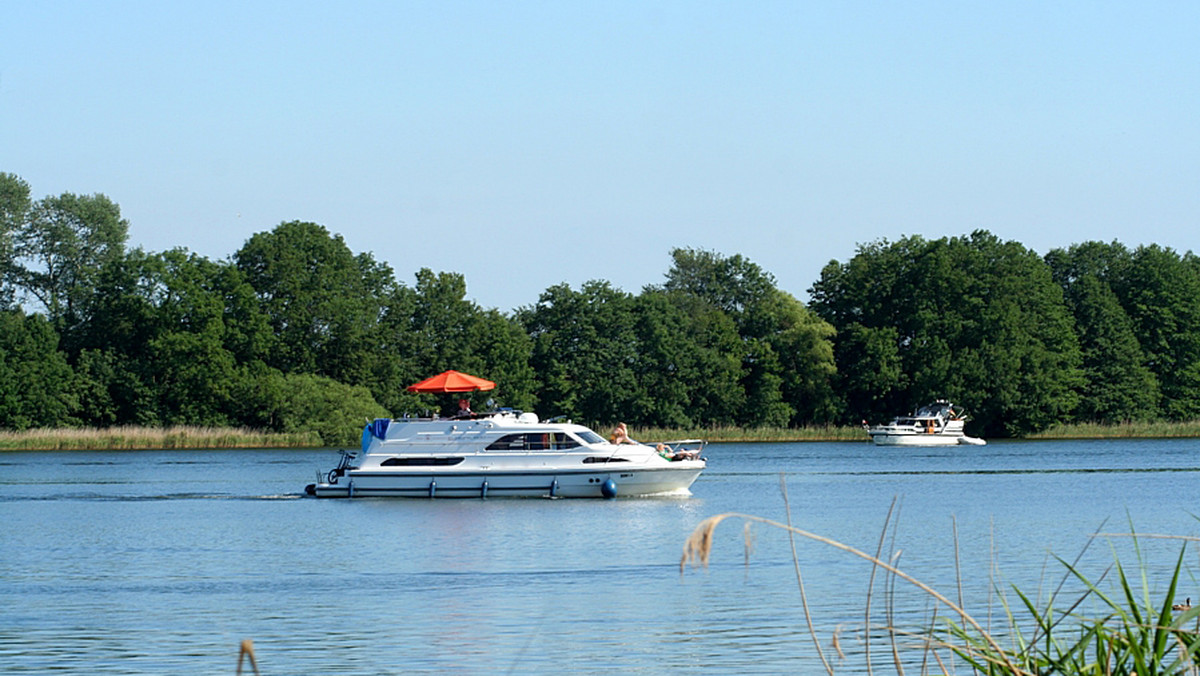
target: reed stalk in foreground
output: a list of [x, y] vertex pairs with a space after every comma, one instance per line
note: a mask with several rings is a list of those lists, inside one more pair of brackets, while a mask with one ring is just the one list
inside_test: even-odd
[[[1016, 603], [1011, 603], [1002, 590], [996, 589], [1005, 617], [1002, 629], [987, 629], [962, 606], [894, 565], [900, 553], [894, 548], [885, 560], [881, 534], [879, 550], [873, 555], [837, 541], [782, 523], [752, 515], [725, 513], [703, 520], [686, 540], [680, 564], [681, 572], [689, 566], [708, 566], [716, 527], [725, 520], [738, 519], [785, 530], [790, 538], [801, 537], [842, 551], [870, 563], [871, 577], [866, 591], [862, 662], [854, 671], [874, 674], [871, 630], [883, 630], [889, 638], [887, 653], [895, 673], [904, 674], [906, 666], [915, 667], [920, 675], [956, 673], [959, 666], [974, 674], [1021, 676], [1049, 674], [1111, 676], [1200, 676], [1200, 608], [1176, 600], [1187, 544], [1196, 537], [1094, 533], [1089, 542], [1098, 537], [1132, 537], [1137, 551], [1140, 591], [1134, 587], [1119, 560], [1115, 560], [1116, 593], [1107, 593], [1099, 586], [1107, 573], [1094, 582], [1082, 573], [1076, 561], [1057, 560], [1065, 567], [1063, 579], [1048, 600], [1040, 604], [1015, 587]], [[1165, 595], [1155, 604], [1137, 538], [1179, 539], [1182, 543]], [[898, 628], [893, 619], [896, 581], [911, 585], [936, 603], [927, 626], [913, 630]], [[821, 650], [821, 642], [802, 582], [799, 557], [793, 545], [793, 558], [808, 630], [827, 674], [835, 674], [835, 668]], [[887, 622], [882, 626], [872, 626], [870, 606], [876, 592], [875, 571], [883, 572]], [[1079, 596], [1069, 603], [1057, 604], [1068, 579], [1080, 584]], [[844, 661], [846, 643], [840, 626], [833, 630], [831, 642]], [[1089, 598], [1099, 602], [1100, 614], [1084, 614], [1078, 609]], [[883, 532], [885, 536], [893, 515], [890, 510]], [[950, 614], [939, 616], [938, 607], [948, 609]]]

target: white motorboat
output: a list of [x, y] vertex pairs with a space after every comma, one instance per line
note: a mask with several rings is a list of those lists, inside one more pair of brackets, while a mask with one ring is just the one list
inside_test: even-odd
[[986, 445], [986, 440], [968, 436], [964, 433], [964, 427], [967, 417], [962, 409], [945, 400], [938, 400], [916, 410], [913, 414], [894, 418], [889, 424], [869, 426], [863, 423], [874, 444], [885, 446], [941, 446], [964, 445]]
[[306, 493], [320, 497], [446, 497], [469, 498], [494, 497], [607, 497], [679, 493], [685, 494], [707, 465], [699, 455], [706, 443], [698, 439], [666, 443], [682, 459], [670, 459], [656, 447], [635, 442], [613, 443], [584, 426], [567, 422], [541, 421], [531, 412], [503, 411], [460, 419], [426, 418], [377, 419], [364, 427], [361, 450], [343, 451], [339, 465], [325, 474], [318, 472], [317, 483], [306, 486]]

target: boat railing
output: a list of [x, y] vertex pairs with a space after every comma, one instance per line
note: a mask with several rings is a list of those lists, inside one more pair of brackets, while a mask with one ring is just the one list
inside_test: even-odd
[[657, 442], [673, 446], [678, 444], [687, 445], [698, 445], [703, 446], [707, 444], [707, 440], [699, 439], [680, 439], [676, 440], [672, 440]]
[[677, 452], [682, 451], [696, 454], [698, 456], [705, 448], [708, 442], [702, 439], [679, 439], [657, 442], [672, 449]]

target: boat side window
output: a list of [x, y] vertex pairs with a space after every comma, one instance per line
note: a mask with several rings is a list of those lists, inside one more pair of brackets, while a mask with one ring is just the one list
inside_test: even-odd
[[464, 459], [463, 457], [394, 457], [384, 460], [380, 466], [431, 466], [454, 465], [461, 463]]
[[548, 450], [554, 447], [552, 443], [554, 439], [553, 434], [546, 432], [539, 433], [513, 434], [503, 436], [487, 446], [487, 450], [520, 451], [535, 451]]
[[554, 449], [565, 449], [576, 448], [580, 446], [580, 442], [564, 432], [556, 432], [553, 436]]
[[524, 435], [520, 434], [509, 434], [501, 437], [487, 446], [487, 450], [524, 450]]

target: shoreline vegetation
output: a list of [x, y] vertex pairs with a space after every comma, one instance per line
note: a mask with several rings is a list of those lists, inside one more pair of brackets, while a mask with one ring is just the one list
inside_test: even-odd
[[321, 448], [320, 436], [316, 432], [278, 433], [246, 428], [229, 428], [190, 426], [176, 426], [161, 428], [134, 426], [119, 426], [108, 428], [75, 428], [33, 429], [22, 431], [0, 430], [0, 451], [34, 451], [79, 450], [112, 451], [118, 450], [245, 449], [278, 448], [284, 449]]
[[[163, 428], [120, 426], [109, 428], [74, 428], [34, 429], [22, 431], [0, 430], [0, 451], [96, 450], [249, 449], [312, 449], [328, 447], [316, 432], [277, 433], [247, 428], [228, 428], [189, 426], [176, 426]], [[705, 439], [709, 442], [795, 442], [868, 441], [860, 426], [819, 426], [799, 428], [717, 426], [708, 428], [682, 430], [659, 428], [631, 428], [631, 437], [649, 443], [689, 438]], [[1111, 425], [1089, 424], [1056, 425], [1042, 432], [1021, 438], [1031, 440], [1200, 438], [1200, 420], [1181, 422], [1136, 422]], [[600, 432], [609, 426], [592, 426]]]

